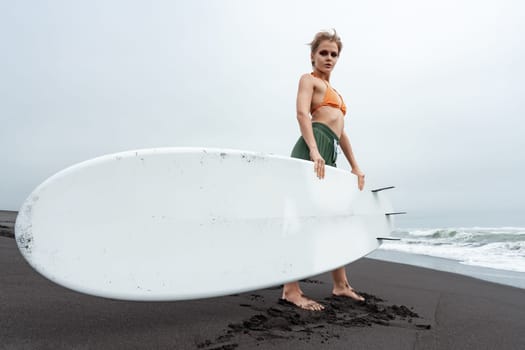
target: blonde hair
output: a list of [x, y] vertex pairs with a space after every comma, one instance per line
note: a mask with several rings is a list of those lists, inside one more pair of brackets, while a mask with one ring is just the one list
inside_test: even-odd
[[337, 34], [336, 30], [332, 29], [331, 31], [321, 31], [317, 33], [311, 43], [309, 43], [309, 44], [311, 48], [311, 53], [314, 54], [318, 48], [321, 42], [325, 40], [328, 40], [336, 43], [339, 52], [337, 53], [340, 53], [342, 49], [342, 43], [341, 39]]

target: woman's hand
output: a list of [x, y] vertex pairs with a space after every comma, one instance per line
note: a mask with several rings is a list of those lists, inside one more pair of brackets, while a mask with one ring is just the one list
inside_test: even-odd
[[314, 150], [310, 151], [310, 157], [311, 159], [314, 163], [314, 171], [319, 179], [323, 179], [325, 175], [325, 161], [321, 155], [317, 150]]
[[358, 178], [358, 186], [359, 190], [363, 190], [365, 182], [365, 174], [358, 168], [354, 169], [353, 168], [351, 172], [357, 176]]

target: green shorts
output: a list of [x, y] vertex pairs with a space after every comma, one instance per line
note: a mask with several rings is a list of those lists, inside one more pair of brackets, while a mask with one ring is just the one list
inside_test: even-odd
[[[326, 165], [336, 167], [336, 162], [339, 143], [339, 139], [331, 129], [323, 123], [313, 122], [312, 124], [314, 136], [319, 151], [324, 160]], [[310, 151], [302, 136], [301, 136], [292, 150], [291, 157], [298, 158], [306, 160], [310, 160]]]

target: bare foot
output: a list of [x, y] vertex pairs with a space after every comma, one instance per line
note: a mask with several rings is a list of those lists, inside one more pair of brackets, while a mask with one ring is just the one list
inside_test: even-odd
[[324, 308], [324, 306], [300, 293], [290, 293], [285, 296], [283, 294], [282, 300], [286, 302], [290, 303], [302, 309], [312, 311], [322, 311]]
[[353, 299], [357, 301], [365, 301], [365, 298], [358, 294], [356, 292], [353, 288], [348, 285], [342, 288], [334, 288], [332, 292], [334, 296], [348, 297]]

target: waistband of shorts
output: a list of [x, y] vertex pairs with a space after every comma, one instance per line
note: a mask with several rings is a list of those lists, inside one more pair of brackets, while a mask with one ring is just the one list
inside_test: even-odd
[[312, 127], [321, 131], [322, 132], [327, 136], [335, 140], [339, 143], [339, 139], [332, 129], [323, 123], [317, 122], [312, 122]]

